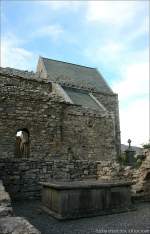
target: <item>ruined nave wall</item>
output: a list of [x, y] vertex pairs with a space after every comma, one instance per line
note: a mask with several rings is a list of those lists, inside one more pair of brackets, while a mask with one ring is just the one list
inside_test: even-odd
[[13, 75], [2, 72], [0, 78], [0, 158], [12, 158], [16, 157], [15, 153], [16, 135], [16, 131], [19, 129], [25, 128], [29, 131], [30, 137], [30, 153], [27, 157], [38, 159], [71, 159], [110, 160], [116, 156], [115, 146], [114, 142], [115, 140], [114, 136], [115, 132], [114, 125], [114, 118], [112, 114], [105, 115], [102, 113], [97, 113], [78, 106], [70, 105], [65, 102], [53, 92], [51, 83], [40, 80], [37, 80], [32, 77], [27, 79], [23, 77]]

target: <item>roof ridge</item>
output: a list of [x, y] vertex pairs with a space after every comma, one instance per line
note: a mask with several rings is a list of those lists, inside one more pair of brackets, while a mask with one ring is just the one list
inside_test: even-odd
[[96, 68], [82, 65], [69, 62], [59, 60], [53, 59], [48, 58], [40, 56], [41, 59], [51, 60], [54, 61], [64, 63], [73, 65], [87, 68], [92, 69], [96, 69]]

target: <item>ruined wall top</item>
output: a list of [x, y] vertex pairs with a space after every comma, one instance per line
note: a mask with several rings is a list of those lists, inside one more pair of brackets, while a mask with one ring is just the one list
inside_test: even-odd
[[[22, 70], [9, 67], [0, 67], [0, 74], [3, 75], [11, 77], [20, 78], [30, 80], [34, 80], [38, 82], [49, 83], [56, 83], [61, 85], [61, 86], [73, 88], [80, 90], [83, 90], [93, 92], [97, 92], [96, 90], [88, 85], [84, 86], [81, 83], [80, 85], [75, 82], [71, 81], [68, 82], [63, 75], [57, 77], [55, 80], [51, 79], [46, 79], [47, 75], [42, 75], [38, 73], [40, 72], [35, 72], [26, 70]], [[109, 93], [101, 91], [100, 93], [111, 96], [115, 96], [118, 95], [112, 92]]]
[[32, 71], [28, 72], [30, 71], [25, 70], [21, 70], [13, 68], [7, 67], [6, 68], [0, 67], [0, 74], [3, 75], [4, 75], [12, 77], [17, 77], [24, 78], [30, 80], [30, 79], [33, 80], [42, 81], [44, 80], [40, 78], [37, 73], [35, 73]]

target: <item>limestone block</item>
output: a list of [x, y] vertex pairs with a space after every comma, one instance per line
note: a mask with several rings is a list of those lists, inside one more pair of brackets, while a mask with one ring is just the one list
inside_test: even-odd
[[5, 206], [10, 205], [10, 197], [8, 193], [4, 191], [0, 191], [0, 205], [4, 204], [7, 205]]
[[4, 217], [6, 218], [1, 218], [0, 221], [0, 233], [5, 234], [11, 234], [9, 233], [18, 234], [40, 234], [41, 232], [39, 231], [29, 223], [26, 219], [19, 217]]
[[12, 207], [2, 206], [1, 204], [0, 209], [0, 218], [3, 217], [8, 216], [12, 216], [13, 214], [13, 212]]
[[0, 191], [4, 191], [4, 187], [2, 181], [0, 179]]

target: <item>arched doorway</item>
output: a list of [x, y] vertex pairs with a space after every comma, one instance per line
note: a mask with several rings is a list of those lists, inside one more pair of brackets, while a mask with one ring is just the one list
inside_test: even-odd
[[29, 157], [30, 142], [29, 139], [30, 135], [28, 129], [24, 128], [20, 129], [18, 129], [16, 133], [16, 148], [15, 146], [16, 150], [15, 150], [16, 152], [15, 153], [17, 157]]

